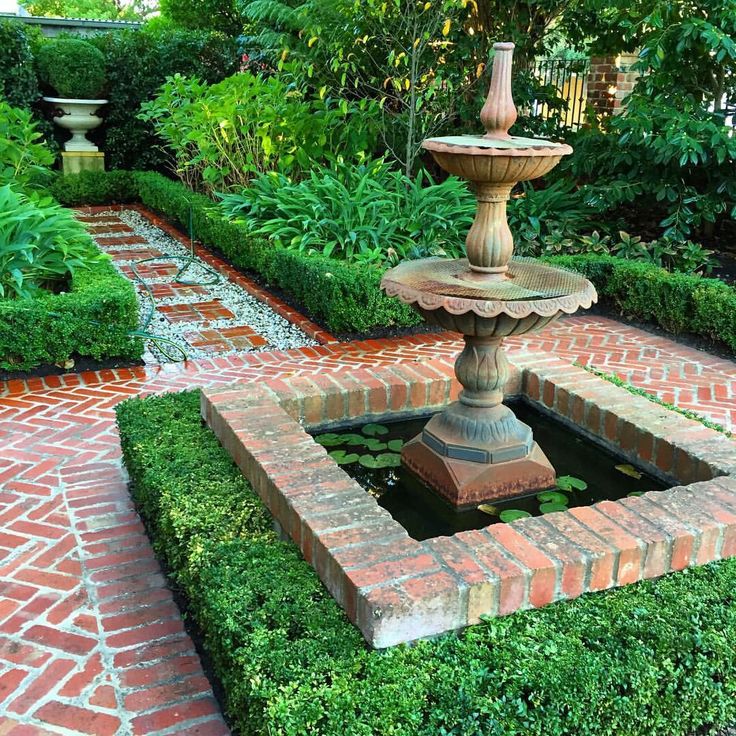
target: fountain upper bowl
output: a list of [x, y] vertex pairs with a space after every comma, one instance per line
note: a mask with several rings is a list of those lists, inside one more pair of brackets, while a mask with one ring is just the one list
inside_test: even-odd
[[513, 184], [520, 181], [527, 181], [543, 176], [556, 166], [562, 157], [571, 153], [573, 149], [568, 145], [545, 140], [518, 137], [500, 138], [487, 138], [483, 136], [447, 136], [423, 140], [422, 147], [429, 151], [440, 166], [449, 173], [476, 182], [503, 184]]

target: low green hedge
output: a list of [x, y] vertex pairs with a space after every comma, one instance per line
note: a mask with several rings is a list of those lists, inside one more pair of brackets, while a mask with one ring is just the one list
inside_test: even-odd
[[248, 235], [241, 226], [224, 220], [209, 197], [193, 193], [183, 185], [151, 172], [137, 172], [136, 177], [139, 196], [143, 204], [188, 228], [191, 207], [192, 224], [197, 238], [206, 245], [219, 251], [237, 267], [254, 272], [289, 296], [305, 311], [337, 333], [366, 332], [382, 327], [416, 325], [421, 321], [414, 311], [397, 300], [384, 296], [379, 287], [382, 274], [378, 271], [319, 256], [306, 256]]
[[73, 175], [60, 175], [55, 178], [49, 187], [50, 192], [59, 203], [65, 206], [74, 207], [85, 205], [99, 205], [137, 202], [138, 198], [138, 191], [133, 172], [122, 170], [114, 170], [108, 172], [86, 171]]
[[128, 332], [136, 329], [138, 324], [138, 306], [134, 288], [131, 283], [118, 273], [110, 262], [104, 261], [75, 273], [69, 292], [56, 294], [50, 293], [31, 299], [0, 299], [0, 369], [9, 371], [26, 370], [41, 364], [62, 364], [74, 355], [96, 359], [137, 359], [143, 354], [142, 340], [128, 336]]
[[736, 561], [718, 563], [617, 590], [485, 622], [461, 633], [379, 652], [369, 650], [293, 545], [276, 539], [267, 512], [211, 432], [200, 424], [198, 392], [126, 401], [117, 411], [125, 462], [133, 482], [133, 493], [157, 551], [184, 596], [223, 689], [228, 715], [243, 736], [265, 734], [291, 736], [543, 736], [684, 736], [699, 728], [720, 727], [736, 718]]
[[[157, 173], [113, 171], [101, 174], [61, 177], [54, 185], [54, 195], [64, 204], [100, 204], [111, 201], [131, 201], [135, 199], [187, 229], [191, 218], [196, 236], [206, 245], [221, 252], [238, 267], [258, 274], [269, 283], [280, 289], [305, 311], [336, 333], [364, 333], [384, 327], [417, 325], [421, 320], [409, 307], [381, 293], [379, 287], [381, 274], [374, 270], [319, 256], [306, 256], [250, 236], [237, 224], [223, 221], [211, 200]], [[671, 272], [651, 265], [610, 256], [578, 255], [549, 257], [545, 260], [584, 273], [596, 286], [603, 306], [632, 319], [650, 322], [672, 333], [690, 333], [721, 342], [736, 351], [736, 289], [718, 280]]]

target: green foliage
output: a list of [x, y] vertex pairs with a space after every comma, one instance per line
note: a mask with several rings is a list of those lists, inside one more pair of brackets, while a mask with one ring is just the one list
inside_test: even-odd
[[75, 271], [68, 290], [60, 293], [40, 291], [31, 299], [0, 299], [0, 370], [25, 370], [41, 364], [62, 364], [77, 355], [97, 359], [138, 359], [143, 354], [142, 340], [127, 335], [138, 325], [138, 305], [133, 285], [117, 272], [108, 260], [96, 260], [89, 268]]
[[55, 178], [50, 187], [50, 192], [55, 199], [63, 205], [73, 207], [84, 205], [95, 205], [133, 202], [137, 200], [137, 190], [133, 173], [125, 170], [113, 170], [104, 172], [88, 171], [70, 175], [60, 175]]
[[628, 43], [641, 47], [637, 68], [642, 74], [621, 115], [613, 116], [600, 127], [582, 133], [575, 141], [576, 152], [569, 163], [574, 174], [591, 180], [591, 197], [599, 204], [610, 207], [627, 206], [649, 214], [657, 222], [664, 237], [683, 241], [696, 234], [711, 235], [723, 220], [736, 218], [736, 180], [733, 175], [736, 160], [736, 143], [731, 126], [725, 125], [724, 101], [736, 99], [736, 8], [731, 0], [703, 0], [671, 2], [658, 1], [622, 7], [617, 3], [607, 10], [617, 17]]
[[141, 119], [151, 124], [175, 155], [177, 175], [192, 188], [210, 191], [222, 191], [246, 185], [255, 174], [274, 170], [297, 176], [316, 162], [334, 160], [338, 155], [357, 156], [371, 144], [370, 126], [365, 125], [365, 118], [355, 113], [366, 111], [366, 105], [317, 98], [311, 99], [298, 89], [287, 85], [278, 76], [262, 77], [245, 72], [230, 77], [214, 85], [176, 75], [165, 83], [156, 99], [142, 105]]
[[554, 235], [561, 234], [566, 236], [571, 233], [579, 233], [593, 228], [597, 223], [595, 218], [599, 211], [588, 203], [573, 181], [566, 179], [557, 179], [548, 186], [539, 189], [529, 182], [522, 183], [520, 193], [509, 200], [507, 207], [508, 222], [515, 238], [515, 250], [520, 255], [538, 255], [540, 248], [539, 243]]
[[339, 163], [329, 167], [315, 167], [301, 182], [293, 182], [284, 176], [274, 173], [259, 176], [243, 192], [223, 196], [222, 207], [227, 216], [242, 224], [252, 235], [264, 237], [281, 246], [309, 254], [316, 253], [367, 265], [386, 266], [406, 259], [437, 255], [461, 257], [464, 235], [472, 222], [476, 204], [465, 183], [452, 177], [437, 185], [420, 173], [414, 181], [389, 168], [382, 160], [357, 164]]
[[54, 162], [54, 157], [50, 150], [40, 140], [42, 136], [33, 120], [30, 111], [12, 107], [0, 99], [0, 184], [12, 183], [22, 189], [28, 189], [42, 184], [52, 175], [49, 168]]
[[[555, 17], [569, 4], [558, 0], [519, 0], [511, 5], [493, 0], [440, 0], [429, 3], [422, 0], [364, 0], [237, 0], [236, 4], [247, 21], [243, 43], [252, 63], [269, 65], [300, 84], [305, 83], [336, 96], [375, 100], [382, 109], [381, 145], [409, 177], [418, 169], [421, 140], [439, 133], [478, 129], [478, 114], [488, 87], [487, 65], [495, 40], [511, 40], [517, 43], [517, 69], [523, 72], [537, 53], [541, 53]], [[516, 92], [538, 89], [530, 74], [521, 74], [525, 79]], [[520, 121], [519, 131], [528, 132], [527, 121]], [[517, 103], [531, 100], [527, 96], [517, 98]]]
[[237, 9], [235, 0], [160, 0], [160, 11], [163, 18], [169, 21], [175, 26], [190, 30], [208, 30], [221, 32], [228, 35], [237, 36], [243, 32], [244, 20]]
[[12, 106], [23, 108], [29, 108], [39, 97], [38, 84], [34, 68], [33, 55], [28, 31], [22, 22], [14, 20], [0, 20], [0, 98], [4, 98]]
[[40, 80], [62, 98], [95, 99], [102, 93], [106, 80], [104, 55], [90, 43], [81, 39], [61, 37], [48, 40], [41, 44], [36, 55], [36, 63]]
[[270, 733], [291, 736], [449, 735], [486, 736], [669, 736], [724, 726], [736, 717], [736, 608], [731, 604], [736, 581], [736, 562], [728, 561], [668, 575], [664, 578], [483, 622], [460, 633], [379, 652], [368, 649], [293, 545], [279, 541], [269, 527], [270, 517], [212, 433], [200, 424], [198, 392], [127, 401], [117, 408], [124, 459], [133, 482], [133, 493], [160, 556], [187, 601], [187, 609], [198, 626], [215, 673], [223, 686], [226, 709], [242, 736]]
[[673, 333], [693, 333], [722, 343], [736, 351], [736, 323], [733, 318], [736, 308], [736, 289], [716, 279], [704, 278], [694, 274], [672, 273], [644, 262], [634, 262], [606, 255], [580, 255], [576, 256], [551, 256], [544, 259], [582, 273], [594, 283], [603, 304], [628, 318], [651, 322]]
[[103, 259], [102, 254], [97, 250], [83, 225], [75, 219], [72, 212], [59, 206], [50, 198], [28, 197], [8, 184], [0, 187], [0, 298], [15, 298], [24, 299], [35, 296], [43, 289], [57, 290], [63, 289], [76, 270], [87, 268], [96, 261]]
[[237, 267], [256, 273], [264, 280], [284, 291], [307, 313], [338, 333], [364, 333], [380, 327], [418, 324], [420, 319], [409, 307], [384, 295], [379, 288], [381, 273], [379, 269], [367, 269], [319, 255], [306, 256], [250, 235], [244, 226], [224, 220], [215, 204], [207, 197], [193, 193], [184, 186], [157, 174], [140, 172], [135, 175], [140, 198], [144, 204], [186, 227], [189, 221], [190, 207], [196, 237], [209, 246], [221, 252]]
[[105, 135], [104, 148], [109, 167], [127, 169], [161, 169], [170, 167], [171, 157], [163, 148], [163, 143], [155, 134], [152, 125], [137, 118], [141, 103], [154, 97], [167, 77], [178, 73], [197, 77], [209, 83], [217, 82], [238, 70], [238, 56], [235, 41], [218, 33], [165, 30], [149, 31], [144, 28], [140, 31], [124, 31], [102, 34], [89, 40], [104, 53], [110, 103], [106, 107], [104, 129]]
[[70, 18], [86, 18], [98, 20], [126, 20], [130, 21], [141, 20], [149, 14], [153, 8], [143, 0], [132, 0], [132, 2], [121, 2], [121, 0], [34, 0], [27, 4], [26, 8], [31, 15]]

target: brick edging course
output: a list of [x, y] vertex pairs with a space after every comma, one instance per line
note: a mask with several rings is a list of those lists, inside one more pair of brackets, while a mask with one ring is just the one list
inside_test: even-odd
[[286, 377], [254, 387], [233, 386], [203, 390], [202, 414], [280, 524], [296, 543], [336, 599], [372, 646], [384, 647], [477, 623], [482, 615], [499, 615], [653, 577], [735, 554], [736, 545], [736, 446], [727, 437], [551, 356], [512, 355], [512, 391], [519, 391], [541, 406], [633, 457], [638, 447], [651, 448], [646, 464], [659, 474], [689, 485], [553, 514], [417, 542], [317, 445], [305, 429], [354, 418], [368, 419], [438, 408], [456, 397], [458, 387], [448, 362], [397, 365], [328, 376]]

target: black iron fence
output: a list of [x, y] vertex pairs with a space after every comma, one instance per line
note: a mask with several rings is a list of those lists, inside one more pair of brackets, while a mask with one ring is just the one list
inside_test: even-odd
[[541, 88], [539, 98], [532, 103], [533, 114], [545, 117], [559, 116], [560, 127], [576, 129], [584, 122], [587, 96], [587, 79], [590, 68], [590, 59], [544, 58], [535, 60], [533, 68], [534, 77]]

